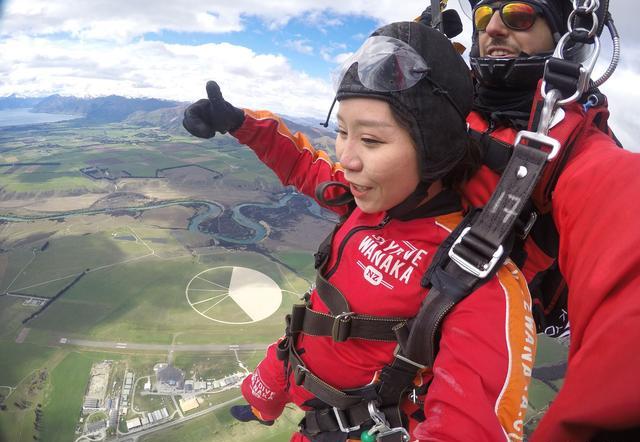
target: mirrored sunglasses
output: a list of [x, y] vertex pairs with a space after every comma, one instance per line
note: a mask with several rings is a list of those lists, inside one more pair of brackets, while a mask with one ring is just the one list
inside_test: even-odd
[[485, 31], [496, 10], [498, 10], [503, 23], [510, 29], [518, 31], [525, 31], [532, 27], [541, 11], [533, 5], [521, 2], [506, 2], [499, 5], [490, 5], [484, 4], [474, 9], [473, 16], [474, 25], [477, 31]]

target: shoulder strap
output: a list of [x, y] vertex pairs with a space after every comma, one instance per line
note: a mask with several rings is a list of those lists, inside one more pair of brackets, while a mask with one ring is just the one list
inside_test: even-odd
[[483, 211], [472, 213], [450, 236], [438, 252], [444, 259], [434, 261], [434, 266], [428, 273], [426, 284], [431, 285], [431, 290], [422, 305], [408, 335], [401, 340], [400, 356], [421, 365], [432, 366], [437, 352], [440, 326], [444, 317], [455, 305], [488, 279], [508, 255], [515, 224], [532, 194], [548, 161], [548, 148], [559, 149], [559, 143], [551, 138], [542, 136], [519, 136], [508, 163], [493, 194]]

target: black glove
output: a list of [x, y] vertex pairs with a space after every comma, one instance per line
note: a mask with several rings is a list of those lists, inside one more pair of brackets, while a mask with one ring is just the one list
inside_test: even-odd
[[[452, 38], [460, 34], [463, 30], [463, 26], [459, 15], [456, 10], [451, 9], [443, 10], [441, 16], [443, 31], [448, 38]], [[417, 21], [431, 27], [432, 18], [430, 5], [422, 13], [420, 17], [415, 21]]]
[[187, 107], [184, 113], [183, 126], [188, 132], [195, 136], [202, 138], [213, 138], [217, 132], [222, 134], [234, 131], [240, 127], [243, 123], [245, 118], [244, 111], [235, 107], [228, 102], [224, 100], [219, 87], [217, 83], [213, 81], [207, 81], [206, 88], [208, 99], [201, 99]]

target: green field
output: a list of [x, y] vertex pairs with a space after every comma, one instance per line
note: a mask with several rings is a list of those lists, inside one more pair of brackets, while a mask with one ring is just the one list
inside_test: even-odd
[[54, 349], [26, 343], [19, 344], [8, 342], [0, 342], [0, 355], [12, 355], [9, 357], [0, 358], [0, 378], [2, 381], [2, 385], [16, 386], [27, 376], [45, 364], [56, 350]]
[[65, 358], [51, 373], [51, 383], [52, 387], [49, 395], [43, 405], [43, 428], [42, 433], [47, 435], [47, 439], [53, 441], [67, 442], [73, 439], [76, 423], [79, 417], [85, 387], [89, 379], [90, 369], [94, 359], [82, 353], [70, 352]]
[[[194, 158], [209, 157], [209, 161], [196, 161], [200, 165], [222, 171], [233, 171], [252, 181], [257, 176], [265, 175], [266, 168], [256, 162], [255, 156], [247, 149], [241, 149], [234, 140], [227, 136], [208, 141], [196, 140], [185, 133], [171, 135], [156, 128], [142, 128], [134, 125], [118, 124], [77, 128], [73, 122], [59, 124], [49, 128], [44, 137], [39, 130], [27, 130], [6, 141], [7, 147], [12, 147], [10, 162], [37, 162], [60, 163], [59, 165], [49, 165], [17, 167], [9, 173], [0, 175], [0, 186], [6, 192], [29, 192], [50, 191], [97, 192], [105, 192], [109, 182], [92, 179], [82, 174], [80, 168], [103, 163], [117, 176], [124, 172], [137, 177], [155, 177], [158, 169], [194, 164]], [[0, 154], [0, 162], [9, 161]], [[276, 183], [275, 177], [271, 174], [270, 181]], [[247, 173], [243, 172], [248, 168], [252, 170]], [[0, 141], [6, 142], [1, 136]]]
[[268, 442], [285, 442], [289, 440], [292, 433], [296, 430], [298, 421], [302, 418], [300, 411], [288, 409], [272, 428], [253, 422], [243, 424], [236, 421], [229, 415], [228, 406], [221, 410], [157, 434], [153, 434], [143, 438], [142, 442], [172, 442], [178, 440], [185, 442], [200, 442], [204, 441], [215, 442], [226, 442], [230, 441], [247, 442], [263, 441]]
[[[185, 295], [186, 286], [194, 275], [209, 268], [227, 266], [244, 266], [263, 272], [284, 288], [303, 292], [307, 284], [288, 270], [261, 255], [241, 252], [230, 254], [222, 251], [203, 256], [196, 262], [166, 231], [133, 226], [132, 230], [141, 238], [142, 242], [120, 241], [114, 238], [111, 231], [50, 238], [46, 250], [35, 253], [29, 261], [23, 257], [29, 254], [23, 249], [15, 249], [20, 264], [6, 270], [2, 284], [13, 291], [51, 297], [82, 271], [88, 272], [43, 314], [28, 323], [36, 337], [38, 329], [54, 336], [64, 335], [112, 341], [162, 343], [170, 343], [174, 335], [180, 334], [179, 343], [185, 343], [191, 335], [195, 343], [208, 342], [268, 342], [281, 334], [284, 316], [298, 296], [284, 293], [282, 307], [273, 317], [256, 324], [248, 324], [239, 329], [219, 324], [202, 317], [189, 307]], [[229, 318], [233, 311], [219, 311], [221, 317]], [[25, 315], [28, 309], [21, 309], [21, 314]], [[165, 238], [166, 242], [159, 242], [158, 238]], [[9, 261], [13, 262], [13, 255], [9, 254]], [[143, 241], [151, 237], [155, 241]]]

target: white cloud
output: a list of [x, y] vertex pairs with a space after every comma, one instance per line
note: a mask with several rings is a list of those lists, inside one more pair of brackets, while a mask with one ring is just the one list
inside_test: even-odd
[[278, 55], [258, 54], [247, 48], [226, 43], [191, 46], [142, 41], [121, 46], [98, 42], [89, 43], [72, 40], [50, 40], [25, 36], [0, 41], [2, 60], [0, 67], [0, 97], [17, 92], [27, 96], [49, 95], [53, 90], [63, 95], [90, 96], [114, 94], [135, 97], [150, 97], [191, 101], [205, 96], [204, 87], [207, 80], [213, 79], [219, 82], [225, 95], [237, 106], [271, 109], [293, 115], [312, 116], [325, 114], [332, 95], [329, 83], [293, 69], [286, 58]]
[[338, 64], [344, 63], [346, 60], [354, 54], [354, 52], [347, 52], [343, 53], [340, 53], [334, 56], [333, 60], [332, 61]]
[[334, 55], [335, 51], [345, 51], [347, 47], [345, 43], [335, 43], [335, 42], [328, 46], [324, 46], [320, 48], [319, 52], [323, 60], [330, 63], [338, 63], [342, 62], [339, 59], [341, 54]]
[[284, 46], [302, 54], [310, 55], [314, 53], [313, 46], [310, 45], [310, 41], [305, 39], [300, 40], [289, 40], [285, 41]]
[[354, 15], [369, 16], [382, 22], [412, 18], [425, 7], [423, 1], [398, 2], [386, 0], [375, 2], [360, 0], [327, 0], [320, 2], [313, 0], [284, 0], [267, 2], [256, 0], [215, 1], [185, 0], [166, 2], [151, 0], [129, 0], [125, 1], [103, 0], [10, 0], [7, 5], [4, 22], [0, 32], [15, 36], [19, 34], [45, 35], [63, 32], [84, 38], [102, 38], [119, 41], [124, 41], [146, 33], [167, 30], [187, 32], [221, 33], [244, 30], [243, 17], [254, 16], [262, 18], [271, 30], [287, 24], [293, 17], [304, 17], [322, 26], [333, 26], [341, 23], [337, 15]]
[[[230, 44], [178, 45], [140, 40], [142, 35], [163, 30], [217, 34], [244, 31], [249, 16], [260, 18], [268, 29], [277, 29], [294, 19], [320, 30], [341, 24], [347, 16], [366, 16], [380, 23], [410, 19], [418, 15], [429, 2], [414, 0], [400, 2], [393, 0], [368, 1], [362, 0], [235, 0], [231, 2], [224, 0], [184, 0], [165, 2], [153, 0], [11, 0], [6, 3], [4, 18], [0, 25], [0, 94], [44, 95], [54, 92], [77, 95], [95, 95], [116, 94], [136, 97], [145, 96], [183, 100], [191, 100], [203, 97], [205, 80], [216, 79], [221, 83], [224, 92], [239, 106], [268, 108], [291, 115], [323, 115], [333, 95], [329, 79], [309, 77], [298, 65], [275, 53], [257, 53], [248, 48]], [[623, 49], [621, 68], [603, 88], [609, 97], [612, 127], [628, 148], [640, 150], [640, 127], [633, 116], [637, 114], [640, 97], [636, 91], [640, 80], [640, 27], [635, 26], [632, 2], [611, 2], [611, 9], [622, 37]], [[289, 46], [303, 53], [312, 53], [315, 45], [322, 60], [336, 64], [343, 62], [350, 54], [346, 48], [320, 41], [306, 34], [302, 37], [289, 37]], [[458, 38], [466, 47], [470, 47], [469, 20], [463, 16], [466, 32]], [[357, 40], [363, 40], [365, 35], [356, 35]], [[449, 6], [458, 7], [452, 0]]]
[[635, 72], [627, 68], [623, 67], [615, 72], [613, 77], [602, 86], [602, 91], [607, 95], [609, 103], [609, 109], [611, 113], [609, 123], [614, 132], [626, 149], [631, 150], [636, 152], [640, 152], [640, 144], [639, 140], [640, 130], [640, 121], [637, 116], [640, 109], [638, 103], [640, 103], [640, 91], [637, 86], [640, 82], [640, 73]]

